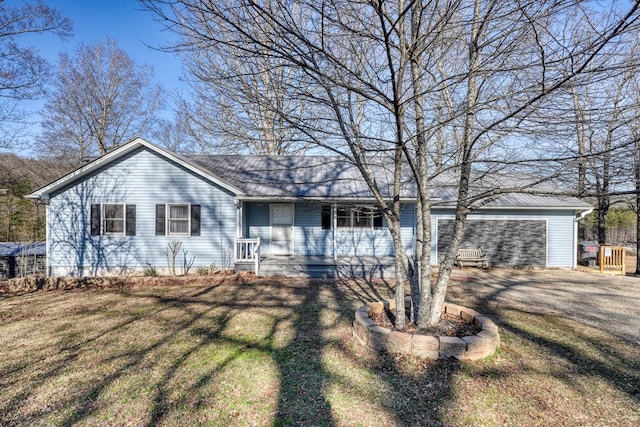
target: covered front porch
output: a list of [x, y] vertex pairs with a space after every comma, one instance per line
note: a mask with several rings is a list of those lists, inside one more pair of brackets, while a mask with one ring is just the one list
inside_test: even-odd
[[394, 272], [394, 256], [340, 256], [336, 257], [326, 256], [280, 255], [260, 255], [260, 238], [253, 239], [243, 238], [237, 240], [235, 258], [235, 271], [252, 271], [261, 276], [282, 276], [320, 278], [339, 277], [359, 277], [367, 279], [376, 278], [393, 278]]
[[[234, 268], [239, 271], [252, 271], [264, 276], [275, 275], [306, 277], [338, 277], [393, 278], [394, 272], [393, 243], [380, 214], [373, 204], [310, 201], [292, 202], [265, 201], [238, 202], [237, 231], [234, 248]], [[410, 205], [402, 214], [403, 236], [409, 252], [413, 242], [413, 205]]]

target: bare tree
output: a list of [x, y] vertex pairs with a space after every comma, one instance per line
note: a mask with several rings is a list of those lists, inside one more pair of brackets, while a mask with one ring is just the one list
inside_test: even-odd
[[[290, 66], [280, 58], [270, 55], [263, 49], [263, 55], [252, 55], [230, 46], [233, 42], [231, 33], [220, 33], [213, 24], [195, 27], [175, 27], [181, 37], [180, 45], [164, 48], [178, 53], [182, 60], [186, 73], [185, 79], [190, 87], [190, 101], [181, 103], [184, 116], [188, 123], [191, 135], [197, 142], [202, 152], [241, 152], [257, 154], [295, 154], [308, 148], [307, 139], [289, 121], [301, 118], [305, 105], [293, 93], [301, 76], [299, 69]], [[183, 17], [191, 22], [206, 23], [206, 4], [196, 2]], [[269, 27], [263, 23], [246, 21], [246, 25], [255, 25], [254, 33], [266, 41], [268, 37]], [[215, 42], [203, 43], [202, 40], [212, 41], [220, 38], [225, 39], [224, 43]]]
[[138, 64], [111, 39], [106, 42], [79, 46], [74, 57], [64, 54], [60, 55], [57, 74], [54, 80], [43, 111], [41, 144], [55, 156], [66, 158], [76, 167], [87, 160], [106, 153], [133, 138], [150, 131], [154, 123], [156, 113], [163, 107], [165, 89], [152, 83], [153, 71], [151, 67]]
[[[529, 163], [551, 162], [551, 158], [530, 157], [535, 149], [544, 154], [543, 148], [534, 146], [529, 126], [541, 122], [542, 110], [551, 107], [551, 96], [579, 77], [587, 68], [603, 74], [617, 62], [602, 50], [608, 45], [622, 42], [622, 35], [636, 28], [639, 13], [636, 1], [628, 10], [588, 9], [585, 3], [577, 1], [504, 2], [495, 0], [449, 1], [261, 1], [144, 1], [170, 28], [194, 35], [191, 43], [181, 48], [201, 48], [220, 43], [249, 57], [268, 57], [298, 71], [294, 94], [313, 113], [299, 117], [281, 114], [318, 146], [340, 154], [357, 166], [381, 209], [396, 249], [397, 311], [403, 313], [405, 278], [411, 283], [415, 320], [420, 327], [438, 323], [456, 253], [460, 244], [468, 212], [504, 191], [535, 191], [522, 184], [505, 189], [487, 183], [490, 178], [510, 170], [522, 171]], [[454, 232], [433, 284], [431, 280], [431, 209], [435, 204], [430, 195], [430, 183], [446, 170], [454, 174], [457, 191]], [[417, 198], [416, 257], [407, 255], [400, 231], [401, 198], [409, 188]], [[397, 328], [405, 327], [403, 316], [397, 316]], [[585, 25], [595, 28], [592, 34], [581, 31]], [[526, 181], [527, 186], [547, 177]], [[603, 19], [593, 20], [594, 15], [606, 15]], [[484, 179], [477, 179], [473, 174], [479, 172]]]
[[9, 3], [0, 1], [0, 148], [7, 148], [17, 139], [24, 130], [26, 118], [26, 113], [19, 105], [19, 101], [34, 99], [42, 95], [42, 88], [48, 77], [49, 64], [40, 56], [35, 48], [20, 46], [21, 36], [28, 34], [36, 34], [49, 33], [64, 39], [72, 34], [72, 25], [70, 20], [62, 15], [59, 10], [46, 5], [42, 1], [28, 2], [19, 2], [22, 4], [9, 6]]
[[[630, 201], [630, 205], [636, 217], [636, 253], [640, 255], [640, 76], [634, 74], [630, 80], [630, 85], [629, 95], [632, 101], [632, 106], [629, 110], [627, 125], [629, 130], [629, 135], [631, 143], [627, 149], [632, 151], [632, 164], [633, 190], [634, 195], [633, 200]], [[640, 274], [640, 262], [637, 262], [635, 274]], [[637, 48], [632, 51], [637, 51]]]
[[[634, 175], [634, 186], [635, 194], [633, 206], [636, 217], [636, 252], [637, 256], [640, 255], [640, 130], [636, 126], [633, 131], [633, 138], [634, 143], [633, 147]], [[640, 262], [636, 262], [636, 274], [640, 274]], [[639, 114], [638, 120], [640, 120], [640, 116]], [[640, 88], [636, 89], [640, 91]]]
[[583, 86], [572, 89], [572, 98], [575, 117], [576, 138], [577, 143], [578, 181], [577, 194], [583, 197], [591, 197], [596, 200], [598, 217], [598, 241], [602, 244], [607, 242], [606, 229], [605, 225], [607, 214], [612, 204], [612, 193], [623, 191], [630, 180], [627, 171], [627, 154], [631, 148], [629, 133], [628, 122], [634, 119], [628, 114], [633, 107], [633, 96], [629, 96], [632, 89], [630, 83], [634, 74], [632, 67], [623, 72], [606, 80], [598, 79], [588, 79]]
[[185, 110], [180, 108], [180, 101], [178, 101], [178, 107], [174, 115], [173, 119], [158, 119], [157, 125], [153, 131], [152, 136], [156, 143], [163, 146], [172, 151], [183, 153], [190, 153], [203, 152], [199, 149], [199, 145], [194, 137], [192, 137], [191, 130], [187, 121]]

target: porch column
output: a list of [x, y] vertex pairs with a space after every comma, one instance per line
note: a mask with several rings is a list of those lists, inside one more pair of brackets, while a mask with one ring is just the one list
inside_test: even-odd
[[243, 220], [244, 202], [241, 201], [236, 199], [235, 204], [237, 210], [236, 231], [236, 237], [239, 238], [244, 237], [243, 234]]
[[337, 239], [336, 235], [337, 223], [337, 204], [332, 202], [331, 206], [332, 238], [332, 246], [333, 258], [335, 262], [337, 259]]

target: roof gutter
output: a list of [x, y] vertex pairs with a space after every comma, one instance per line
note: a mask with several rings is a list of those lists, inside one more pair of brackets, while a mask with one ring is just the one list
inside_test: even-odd
[[[372, 197], [364, 197], [360, 198], [354, 197], [346, 197], [342, 198], [338, 197], [306, 197], [284, 196], [249, 196], [239, 195], [235, 198], [240, 201], [249, 202], [266, 202], [283, 203], [298, 202], [339, 203], [377, 203], [376, 199]], [[398, 199], [402, 203], [412, 203], [417, 200], [414, 198], [403, 198]], [[431, 199], [434, 200], [441, 200], [439, 199]]]
[[578, 217], [574, 218], [574, 222], [578, 222], [582, 220], [588, 215], [593, 212], [594, 209], [592, 208], [579, 213], [581, 214]]

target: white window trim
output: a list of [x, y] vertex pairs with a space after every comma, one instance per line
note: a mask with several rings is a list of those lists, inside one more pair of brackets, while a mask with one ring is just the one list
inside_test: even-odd
[[[191, 203], [169, 203], [165, 205], [165, 235], [171, 237], [191, 237]], [[176, 206], [187, 206], [187, 233], [171, 233], [170, 222], [171, 222], [170, 213], [171, 207]], [[179, 220], [184, 221], [184, 218]]]
[[[347, 206], [338, 204], [335, 208], [335, 226], [337, 230], [375, 230], [375, 215], [376, 207], [373, 205], [369, 205]], [[354, 227], [355, 221], [354, 215], [357, 208], [365, 208], [369, 209], [369, 214], [370, 226], [366, 227]], [[348, 209], [349, 213], [349, 226], [340, 226], [337, 221], [338, 213], [337, 215], [339, 209]]]
[[[101, 214], [100, 223], [100, 227], [101, 235], [108, 236], [121, 237], [125, 236], [126, 232], [126, 203], [100, 203], [100, 216]], [[106, 229], [105, 224], [107, 220], [105, 213], [105, 206], [109, 205], [122, 206], [122, 232], [107, 232]], [[112, 220], [117, 220], [117, 218], [108, 218]]]

